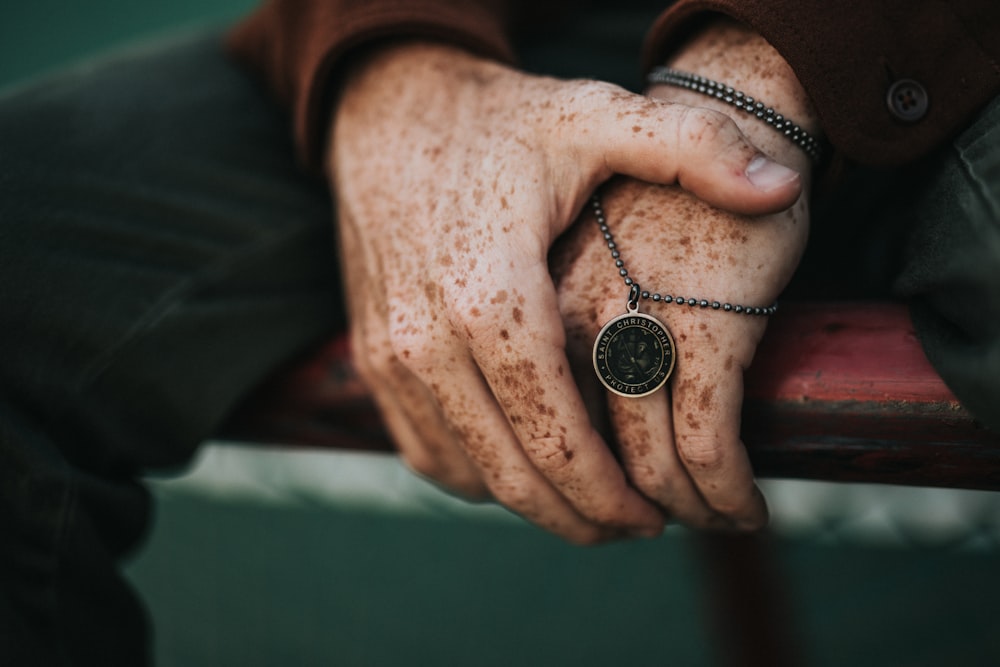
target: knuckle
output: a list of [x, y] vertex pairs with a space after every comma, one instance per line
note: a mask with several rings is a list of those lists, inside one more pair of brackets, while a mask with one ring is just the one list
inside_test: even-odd
[[667, 475], [651, 466], [642, 464], [630, 467], [629, 476], [633, 484], [646, 496], [664, 504], [673, 496], [672, 490], [673, 486]]
[[725, 450], [719, 441], [710, 436], [696, 435], [678, 436], [678, 443], [679, 456], [687, 468], [696, 476], [703, 474], [711, 475], [719, 472], [725, 468], [727, 462], [727, 458]]
[[724, 148], [740, 141], [740, 134], [736, 125], [733, 120], [724, 114], [713, 110], [695, 107], [687, 107], [682, 110], [678, 124], [679, 144], [691, 146], [697, 149], [704, 149], [708, 147], [717, 147]]
[[570, 465], [574, 457], [574, 452], [567, 444], [564, 436], [548, 436], [532, 438], [525, 443], [525, 449], [538, 468], [544, 472], [548, 473], [561, 471]]

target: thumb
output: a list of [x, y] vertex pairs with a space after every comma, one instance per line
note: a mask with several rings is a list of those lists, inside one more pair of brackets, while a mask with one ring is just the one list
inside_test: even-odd
[[798, 172], [770, 159], [758, 150], [727, 115], [712, 110], [671, 103], [631, 94], [624, 95], [619, 91], [597, 111], [586, 115], [584, 123], [593, 124], [577, 136], [587, 138], [578, 148], [579, 154], [592, 159], [593, 175], [599, 182], [616, 173], [659, 184], [677, 184], [708, 203], [736, 213], [755, 215], [780, 211], [792, 205], [802, 192], [802, 178]]

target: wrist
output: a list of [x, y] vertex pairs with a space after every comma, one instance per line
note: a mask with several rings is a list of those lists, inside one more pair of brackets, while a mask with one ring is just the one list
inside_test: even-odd
[[361, 114], [362, 118], [372, 113], [406, 116], [457, 95], [463, 83], [486, 84], [506, 68], [499, 63], [474, 54], [460, 47], [438, 42], [415, 40], [387, 40], [372, 45], [355, 55], [344, 71], [340, 93], [333, 107], [332, 122], [336, 123], [341, 116]]
[[[328, 171], [332, 157], [339, 153], [350, 153], [357, 148], [359, 137], [375, 137], [384, 145], [408, 138], [413, 139], [421, 132], [430, 132], [447, 137], [453, 129], [454, 117], [445, 112], [449, 109], [471, 109], [475, 104], [476, 87], [494, 79], [503, 68], [499, 63], [473, 54], [459, 47], [441, 43], [412, 40], [388, 40], [370, 46], [355, 55], [344, 71], [338, 96], [331, 108], [326, 146]], [[363, 150], [372, 150], [370, 144]]]
[[[802, 86], [788, 64], [766, 40], [745, 26], [726, 19], [717, 19], [685, 44], [664, 64], [668, 67], [699, 75], [722, 83], [755, 98], [800, 126], [803, 130], [819, 140], [822, 136], [818, 117]], [[809, 157], [795, 144], [756, 117], [745, 113], [724, 102], [691, 90], [655, 83], [646, 91], [650, 96], [686, 105], [713, 109], [729, 116], [756, 146], [775, 160], [808, 175], [812, 166]]]

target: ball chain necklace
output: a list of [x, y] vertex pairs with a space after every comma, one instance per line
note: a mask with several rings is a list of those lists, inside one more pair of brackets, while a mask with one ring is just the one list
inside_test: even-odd
[[[664, 324], [650, 315], [639, 312], [639, 298], [684, 307], [718, 310], [752, 316], [768, 316], [777, 311], [777, 303], [764, 307], [738, 305], [643, 290], [629, 274], [608, 226], [599, 197], [595, 194], [591, 200], [597, 223], [623, 280], [629, 291], [625, 314], [616, 317], [604, 325], [595, 341], [593, 355], [594, 366], [600, 380], [609, 391], [623, 396], [638, 397], [653, 393], [666, 383], [675, 365], [676, 350], [672, 336]], [[822, 160], [822, 142], [809, 134], [799, 125], [758, 100], [728, 85], [691, 73], [665, 68], [655, 68], [648, 77], [648, 82], [684, 88], [719, 100], [762, 121], [791, 141], [816, 162]]]
[[596, 194], [590, 199], [596, 221], [620, 275], [629, 290], [625, 314], [616, 317], [605, 324], [595, 340], [593, 358], [595, 370], [603, 385], [611, 392], [625, 397], [640, 397], [653, 393], [665, 384], [673, 371], [676, 359], [676, 347], [668, 328], [653, 316], [639, 312], [639, 298], [690, 308], [710, 309], [751, 316], [768, 316], [777, 311], [777, 303], [764, 307], [747, 306], [643, 290], [628, 273], [609, 227], [599, 198]]

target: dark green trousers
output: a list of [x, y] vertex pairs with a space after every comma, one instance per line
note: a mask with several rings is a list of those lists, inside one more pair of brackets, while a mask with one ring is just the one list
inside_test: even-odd
[[137, 543], [149, 525], [150, 500], [136, 478], [149, 469], [182, 466], [246, 391], [294, 352], [344, 326], [333, 245], [329, 199], [322, 184], [307, 180], [295, 165], [286, 119], [269, 104], [255, 83], [223, 58], [219, 36], [214, 33], [188, 36], [125, 53], [7, 93], [0, 100], [0, 579], [0, 665], [138, 665], [146, 661], [147, 631], [143, 610], [117, 571], [117, 560]]

